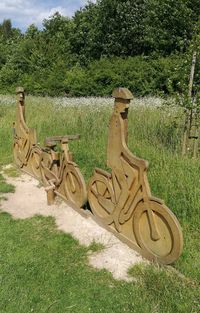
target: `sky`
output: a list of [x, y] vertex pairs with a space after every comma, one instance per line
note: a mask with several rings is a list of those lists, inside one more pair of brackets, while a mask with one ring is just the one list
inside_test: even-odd
[[0, 23], [2, 23], [4, 19], [11, 19], [13, 28], [14, 27], [20, 28], [24, 32], [28, 26], [33, 23], [40, 28], [42, 27], [42, 21], [52, 15], [57, 11], [61, 14], [65, 16], [72, 16], [76, 10], [85, 5], [89, 1], [85, 0], [42, 0], [0, 0]]

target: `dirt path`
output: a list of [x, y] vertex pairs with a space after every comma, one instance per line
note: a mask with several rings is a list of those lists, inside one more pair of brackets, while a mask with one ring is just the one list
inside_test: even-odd
[[46, 194], [43, 187], [39, 187], [38, 181], [31, 177], [23, 173], [21, 176], [16, 178], [6, 177], [7, 182], [13, 184], [16, 188], [15, 194], [6, 194], [7, 200], [1, 202], [1, 210], [10, 214], [17, 219], [23, 219], [30, 218], [36, 215], [49, 216], [54, 217], [58, 229], [66, 233], [69, 233], [83, 245], [89, 246], [94, 241], [103, 244], [105, 248], [99, 252], [88, 254], [88, 258], [89, 264], [98, 269], [106, 269], [112, 273], [114, 278], [122, 280], [130, 281], [134, 280], [127, 273], [130, 267], [140, 262], [145, 262], [142, 257], [120, 241], [112, 234], [95, 223], [91, 217], [85, 218], [71, 208], [64, 202], [60, 201], [54, 205], [50, 206], [47, 205]]

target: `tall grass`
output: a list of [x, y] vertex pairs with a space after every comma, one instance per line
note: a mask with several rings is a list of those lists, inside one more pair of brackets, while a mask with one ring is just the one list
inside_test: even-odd
[[[129, 112], [129, 144], [130, 150], [140, 157], [150, 161], [149, 178], [153, 193], [158, 196], [164, 199], [168, 205], [172, 207], [175, 213], [182, 219], [189, 221], [196, 220], [196, 215], [199, 211], [200, 201], [199, 197], [200, 191], [199, 177], [200, 161], [187, 158], [182, 158], [180, 153], [181, 147], [181, 140], [183, 124], [183, 115], [180, 109], [163, 105], [152, 105], [148, 106], [148, 98], [142, 103], [137, 101], [132, 101]], [[70, 149], [73, 153], [74, 159], [80, 167], [87, 182], [90, 177], [95, 167], [106, 168], [106, 155], [108, 128], [109, 121], [113, 106], [113, 99], [72, 99], [72, 106], [69, 99], [65, 102], [61, 99], [27, 97], [26, 102], [26, 110], [27, 124], [32, 128], [36, 128], [38, 136], [38, 140], [42, 146], [46, 136], [73, 134], [80, 134], [82, 138], [78, 141], [70, 142]], [[9, 163], [12, 159], [12, 123], [15, 119], [15, 102], [14, 98], [6, 98], [2, 104], [0, 101], [1, 148], [0, 151], [0, 163]]]
[[[140, 157], [148, 160], [150, 164], [148, 175], [153, 195], [165, 199], [165, 202], [177, 216], [183, 228], [184, 240], [184, 251], [180, 259], [176, 262], [175, 267], [187, 277], [178, 278], [177, 274], [169, 273], [164, 270], [136, 268], [132, 271], [133, 276], [138, 276], [140, 286], [123, 284], [123, 288], [116, 286], [116, 291], [119, 296], [123, 294], [124, 299], [128, 298], [127, 303], [133, 302], [129, 295], [134, 289], [134, 304], [144, 308], [144, 312], [197, 312], [200, 307], [197, 297], [200, 278], [200, 246], [199, 241], [200, 213], [200, 159], [194, 160], [181, 157], [181, 140], [183, 125], [183, 115], [181, 109], [164, 105], [157, 99], [145, 99], [145, 101], [136, 100], [131, 103], [129, 115], [129, 138], [128, 143], [130, 150]], [[71, 100], [47, 98], [36, 98], [29, 96], [26, 100], [26, 108], [27, 124], [32, 128], [37, 128], [38, 140], [42, 146], [46, 136], [73, 134], [80, 134], [82, 138], [78, 141], [70, 142], [70, 149], [73, 153], [75, 161], [79, 166], [87, 182], [95, 167], [106, 168], [106, 151], [109, 120], [113, 106], [113, 99], [75, 99]], [[15, 118], [15, 101], [13, 97], [0, 97], [0, 164], [12, 162], [12, 123]], [[25, 229], [27, 224], [35, 230], [34, 222], [29, 221], [14, 225], [14, 229], [20, 227]], [[115, 299], [110, 295], [109, 311], [116, 312], [122, 312], [121, 307], [112, 311], [111, 306]], [[86, 281], [91, 274], [82, 275], [86, 269], [84, 264], [79, 279]], [[87, 285], [85, 292], [88, 306], [90, 289]], [[98, 303], [98, 308], [95, 312], [99, 312], [102, 305], [106, 309], [106, 304]], [[133, 307], [128, 305], [126, 312], [133, 312]], [[148, 301], [140, 300], [142, 292]], [[103, 274], [98, 274], [105, 283], [108, 278], [103, 278]], [[13, 231], [11, 228], [7, 233], [10, 237]], [[96, 282], [92, 288], [98, 286], [98, 282]], [[109, 291], [101, 285], [102, 290]], [[38, 254], [39, 262], [41, 262], [40, 254]], [[86, 307], [82, 312], [88, 312]], [[80, 295], [75, 293], [78, 300]], [[11, 309], [4, 312], [13, 312]], [[77, 312], [73, 307], [72, 312]], [[141, 312], [137, 308], [135, 312]]]
[[[129, 117], [129, 147], [137, 156], [149, 160], [150, 164], [149, 173], [149, 178], [151, 185], [153, 194], [162, 198], [172, 209], [182, 221], [188, 221], [192, 226], [193, 220], [196, 224], [196, 216], [199, 212], [200, 200], [200, 188], [199, 179], [200, 161], [181, 157], [180, 153], [183, 122], [183, 115], [181, 110], [177, 108], [164, 105], [157, 98], [151, 98], [143, 101], [137, 99], [131, 102]], [[70, 142], [70, 149], [73, 153], [75, 162], [77, 162], [81, 169], [86, 181], [90, 178], [95, 167], [106, 168], [106, 153], [109, 119], [112, 111], [113, 103], [113, 99], [87, 98], [73, 99], [69, 99], [37, 98], [29, 96], [26, 100], [26, 113], [28, 125], [32, 128], [36, 128], [38, 136], [38, 140], [42, 146], [46, 136], [73, 134], [80, 134], [82, 138], [78, 141]], [[0, 114], [1, 136], [0, 163], [6, 163], [12, 161], [12, 123], [15, 118], [15, 101], [13, 97], [1, 97], [0, 106]]]

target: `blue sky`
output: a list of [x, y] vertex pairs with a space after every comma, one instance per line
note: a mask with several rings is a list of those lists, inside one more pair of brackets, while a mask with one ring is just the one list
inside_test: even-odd
[[33, 23], [40, 27], [42, 26], [42, 22], [44, 18], [47, 18], [52, 15], [58, 10], [62, 15], [68, 16], [72, 16], [76, 10], [85, 5], [89, 1], [85, 0], [42, 0], [0, 0], [0, 24], [5, 19], [11, 19], [13, 27], [19, 27], [22, 31], [26, 30], [27, 26]]

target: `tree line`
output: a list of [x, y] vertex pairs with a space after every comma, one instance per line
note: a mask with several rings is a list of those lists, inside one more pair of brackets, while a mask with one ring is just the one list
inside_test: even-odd
[[[155, 94], [172, 94], [176, 92], [183, 92], [187, 85], [192, 53], [194, 49], [198, 52], [200, 39], [199, 33], [200, 25], [200, 0], [97, 0], [95, 4], [90, 2], [86, 6], [75, 12], [72, 18], [62, 16], [58, 12], [43, 21], [43, 28], [39, 29], [32, 23], [24, 33], [13, 27], [10, 19], [4, 20], [0, 26], [0, 93], [12, 93], [16, 85], [23, 85], [28, 93], [35, 94], [56, 96], [65, 94], [71, 96], [109, 95], [114, 87], [125, 86], [138, 95]], [[199, 70], [199, 61], [197, 67], [194, 84], [197, 90], [200, 83]]]

